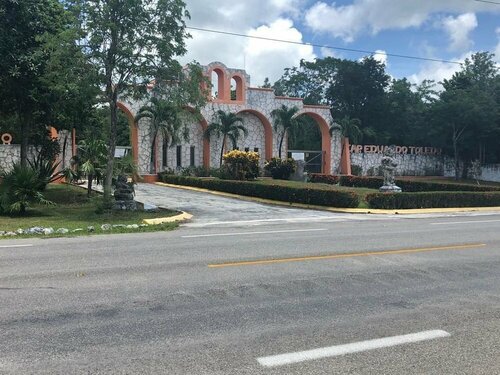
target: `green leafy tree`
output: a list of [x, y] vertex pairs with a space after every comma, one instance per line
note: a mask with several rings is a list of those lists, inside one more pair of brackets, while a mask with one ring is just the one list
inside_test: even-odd
[[205, 137], [210, 138], [214, 135], [218, 137], [222, 137], [222, 142], [220, 156], [220, 166], [222, 166], [224, 150], [228, 138], [232, 143], [234, 148], [236, 148], [238, 139], [242, 133], [245, 137], [249, 133], [243, 123], [243, 119], [232, 112], [225, 112], [219, 109], [216, 114], [216, 120], [210, 123], [205, 131]]
[[108, 140], [108, 152], [104, 186], [104, 199], [107, 206], [111, 205], [111, 196], [114, 156], [116, 146], [118, 101], [130, 95], [137, 97], [147, 95], [147, 85], [154, 80], [159, 83], [173, 79], [169, 74], [174, 66], [178, 64], [175, 58], [182, 55], [186, 52], [184, 40], [187, 36], [184, 19], [189, 16], [183, 0], [74, 0], [74, 9], [79, 10], [79, 18], [85, 33], [86, 42], [84, 50], [92, 63], [98, 70], [103, 99], [110, 105], [110, 122]]
[[389, 84], [389, 77], [385, 72], [385, 65], [371, 57], [367, 57], [359, 61], [346, 60], [330, 57], [309, 62], [302, 60], [299, 67], [285, 69], [285, 74], [273, 85], [277, 94], [304, 98], [304, 104], [320, 104], [330, 106], [333, 119], [347, 117], [360, 119], [363, 128], [370, 128], [374, 131], [367, 131], [367, 137], [372, 141], [382, 141], [386, 138], [383, 133], [386, 123], [386, 90]]
[[485, 149], [497, 152], [498, 148], [498, 137], [500, 133], [499, 123], [500, 119], [499, 112], [500, 98], [499, 71], [490, 53], [476, 53], [466, 60], [461, 70], [457, 72], [448, 80], [443, 81], [444, 90], [440, 93], [439, 100], [433, 105], [432, 114], [434, 122], [431, 135], [435, 137], [442, 147], [454, 156], [455, 172], [456, 179], [461, 177], [465, 178], [471, 162], [476, 159], [481, 159]]
[[47, 71], [47, 63], [53, 50], [47, 47], [46, 40], [51, 36], [58, 35], [72, 26], [69, 14], [64, 8], [61, 2], [54, 0], [5, 0], [0, 3], [0, 14], [2, 22], [0, 22], [0, 65], [0, 115], [9, 116], [18, 123], [21, 146], [21, 165], [26, 166], [29, 137], [32, 130], [38, 127], [44, 128], [50, 121], [49, 115], [51, 104], [46, 99], [51, 89], [46, 82], [41, 79]]
[[139, 121], [146, 118], [150, 120], [149, 124], [150, 128], [151, 141], [150, 146], [150, 172], [151, 174], [155, 173], [156, 157], [155, 149], [158, 135], [161, 135], [163, 139], [169, 143], [174, 144], [179, 142], [181, 138], [181, 134], [182, 122], [176, 109], [170, 102], [156, 97], [152, 97], [148, 105], [141, 107], [136, 116], [135, 120]]
[[338, 124], [334, 123], [330, 128], [330, 134], [332, 134], [334, 130], [340, 129], [342, 136], [350, 139], [353, 143], [357, 143], [361, 141], [363, 136], [363, 132], [361, 126], [361, 121], [356, 118], [352, 118], [345, 116], [340, 120]]
[[282, 152], [283, 142], [288, 133], [294, 128], [298, 127], [301, 122], [301, 118], [297, 116], [299, 108], [295, 106], [291, 107], [287, 107], [286, 105], [280, 105], [282, 106], [272, 111], [271, 115], [273, 119], [273, 127], [275, 131], [278, 135], [279, 145], [278, 152], [278, 156], [281, 160]]

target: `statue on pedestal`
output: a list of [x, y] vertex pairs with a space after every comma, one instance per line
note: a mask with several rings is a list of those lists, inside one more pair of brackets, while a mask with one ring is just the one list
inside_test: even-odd
[[378, 189], [381, 192], [400, 192], [403, 190], [395, 184], [395, 171], [398, 164], [395, 159], [395, 146], [391, 145], [385, 149], [381, 162], [381, 166], [383, 171], [384, 181], [384, 185]]

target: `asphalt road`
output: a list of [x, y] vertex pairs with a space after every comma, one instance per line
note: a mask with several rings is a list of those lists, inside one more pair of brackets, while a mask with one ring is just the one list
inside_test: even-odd
[[[66, 374], [359, 374], [500, 374], [500, 214], [470, 216], [382, 219], [329, 219], [262, 222], [257, 225], [241, 222], [182, 228], [172, 232], [38, 240], [0, 241], [0, 373], [14, 374], [37, 373]], [[286, 364], [280, 354], [297, 363]]]

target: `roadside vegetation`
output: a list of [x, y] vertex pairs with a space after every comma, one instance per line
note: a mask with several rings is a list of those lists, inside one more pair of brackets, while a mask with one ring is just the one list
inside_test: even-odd
[[[49, 233], [48, 236], [59, 236], [133, 232], [145, 232], [171, 230], [177, 227], [177, 223], [170, 223], [155, 225], [144, 225], [142, 220], [176, 215], [180, 212], [169, 210], [159, 210], [155, 212], [103, 210], [102, 195], [95, 193], [89, 198], [85, 189], [80, 187], [64, 184], [50, 184], [44, 194], [46, 200], [50, 201], [51, 205], [34, 203], [24, 215], [14, 214], [0, 216], [0, 232], [15, 232], [19, 229], [25, 229], [37, 227], [53, 229], [53, 233]], [[0, 238], [11, 238], [4, 233]], [[24, 237], [28, 234], [17, 234], [17, 237]], [[62, 231], [56, 232], [62, 228], [69, 231]]]

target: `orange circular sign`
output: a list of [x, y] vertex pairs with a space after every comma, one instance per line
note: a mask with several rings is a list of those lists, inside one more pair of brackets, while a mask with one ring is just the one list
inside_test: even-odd
[[12, 135], [8, 133], [4, 133], [3, 135], [2, 133], [1, 139], [4, 145], [10, 145], [12, 141]]

